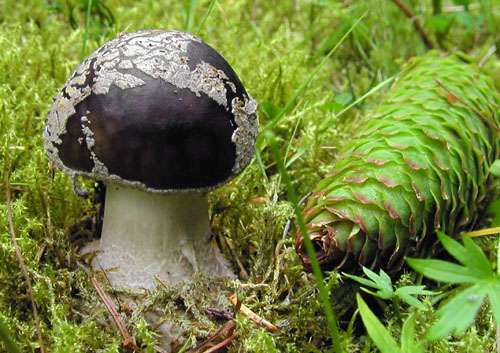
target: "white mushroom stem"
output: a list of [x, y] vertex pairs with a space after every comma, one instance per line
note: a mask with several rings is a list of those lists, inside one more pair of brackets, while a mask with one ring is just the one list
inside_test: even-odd
[[114, 185], [107, 185], [102, 235], [96, 249], [100, 251], [93, 261], [92, 266], [97, 269], [109, 269], [107, 276], [113, 286], [153, 289], [156, 285], [155, 275], [159, 276], [167, 283], [171, 284], [183, 281], [188, 281], [191, 274], [196, 271], [200, 271], [204, 274], [216, 277], [233, 277], [233, 273], [229, 268], [228, 263], [211, 241], [211, 234], [206, 196], [200, 193], [189, 193], [167, 195], [153, 194], [138, 190]]

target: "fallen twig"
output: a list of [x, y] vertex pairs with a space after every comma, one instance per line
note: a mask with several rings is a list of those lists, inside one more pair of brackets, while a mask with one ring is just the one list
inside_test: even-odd
[[[186, 353], [204, 353], [215, 352], [219, 349], [225, 346], [235, 338], [238, 334], [233, 334], [233, 331], [236, 326], [236, 324], [233, 320], [229, 320], [213, 335], [203, 342], [196, 347], [185, 352]], [[208, 347], [214, 341], [221, 336], [227, 332], [229, 336], [219, 343], [211, 347], [207, 351], [202, 351], [203, 349]]]
[[161, 347], [159, 346], [155, 346], [153, 347], [156, 352], [161, 353], [168, 353], [168, 351], [167, 351]]
[[142, 349], [135, 344], [132, 340], [119, 315], [113, 303], [109, 299], [104, 292], [96, 278], [92, 276], [91, 281], [99, 296], [108, 310], [116, 324], [120, 332], [123, 339], [123, 346], [130, 348], [137, 352], [142, 352]]
[[224, 347], [232, 341], [237, 335], [238, 334], [234, 334], [229, 337], [225, 339], [216, 345], [204, 352], [202, 353], [213, 353], [220, 349]]
[[166, 289], [170, 289], [168, 284], [158, 275], [154, 275], [155, 279]]
[[490, 228], [473, 231], [467, 232], [463, 234], [464, 236], [473, 237], [477, 237], [482, 236], [499, 234], [500, 232], [500, 227], [492, 227], [494, 228]]
[[9, 184], [9, 180], [7, 178], [6, 193], [7, 213], [9, 226], [12, 240], [14, 247], [17, 259], [20, 265], [22, 271], [26, 280], [27, 285], [32, 307], [34, 319], [37, 330], [38, 339], [40, 346], [40, 352], [44, 353], [45, 349], [43, 341], [42, 332], [36, 304], [30, 278], [17, 242], [14, 228], [13, 224], [11, 204], [11, 188]]
[[434, 47], [433, 43], [432, 42], [425, 32], [423, 28], [415, 15], [402, 1], [398, 0], [392, 0], [406, 15], [412, 22], [416, 30], [419, 34], [428, 49], [433, 49]]
[[277, 331], [278, 329], [276, 326], [266, 320], [262, 318], [256, 314], [243, 304], [241, 302], [235, 295], [230, 295], [229, 299], [234, 306], [239, 309], [243, 315], [247, 316], [249, 319], [253, 321], [258, 325], [265, 328], [270, 331]]

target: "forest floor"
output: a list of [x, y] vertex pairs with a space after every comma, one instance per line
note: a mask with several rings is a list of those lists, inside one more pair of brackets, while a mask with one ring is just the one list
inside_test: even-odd
[[[292, 188], [299, 199], [307, 195], [332, 168], [336, 159], [389, 89], [393, 78], [410, 58], [425, 55], [432, 47], [443, 52], [463, 52], [494, 80], [500, 90], [500, 41], [500, 4], [495, 0], [469, 1], [406, 1], [408, 14], [393, 0], [338, 1], [330, 0], [263, 1], [259, 0], [217, 0], [205, 20], [210, 1], [54, 0], [0, 1], [0, 211], [0, 324], [11, 339], [0, 340], [0, 352], [17, 347], [23, 352], [79, 352], [160, 351], [154, 330], [145, 313], [161, 308], [163, 315], [181, 328], [187, 343], [185, 349], [193, 349], [223, 326], [229, 318], [216, 317], [213, 312], [234, 313], [228, 295], [235, 294], [246, 307], [279, 328], [273, 332], [254, 324], [240, 311], [234, 318], [236, 335], [225, 346], [226, 352], [338, 352], [317, 286], [317, 278], [304, 270], [295, 252], [294, 208], [283, 176], [290, 175]], [[195, 33], [227, 59], [250, 94], [259, 102], [260, 132], [272, 131], [272, 139], [262, 139], [257, 147], [258, 157], [234, 180], [209, 194], [211, 226], [215, 240], [238, 274], [235, 280], [214, 280], [198, 275], [191, 283], [137, 293], [138, 303], [134, 311], [120, 310], [120, 319], [134, 344], [124, 348], [124, 339], [91, 281], [85, 262], [76, 252], [82, 243], [97, 235], [100, 226], [99, 207], [94, 198], [82, 199], [74, 194], [70, 178], [52, 167], [45, 153], [42, 133], [46, 115], [56, 94], [79, 63], [96, 48], [122, 33], [151, 28], [175, 29]], [[419, 296], [428, 309], [416, 311], [412, 306], [376, 299], [361, 291], [359, 285], [336, 271], [323, 272], [340, 340], [344, 352], [378, 352], [360, 318], [355, 294], [360, 292], [397, 342], [403, 329], [402, 323], [411, 313], [416, 315], [415, 339], [423, 342], [439, 305], [432, 296]], [[428, 352], [491, 352], [497, 349], [497, 327], [488, 305], [484, 303], [472, 325], [462, 334], [427, 343]], [[395, 288], [405, 287], [422, 278], [407, 266], [393, 279]], [[496, 238], [484, 237], [477, 240], [492, 263], [496, 263]], [[117, 289], [110, 288], [102, 274], [93, 274], [113, 302]], [[451, 289], [427, 280], [428, 289], [445, 292]], [[489, 227], [491, 219], [483, 210], [478, 227]], [[270, 144], [275, 143], [283, 160], [277, 160]], [[93, 191], [94, 182], [81, 179], [81, 183]], [[287, 233], [289, 219], [293, 225]]]

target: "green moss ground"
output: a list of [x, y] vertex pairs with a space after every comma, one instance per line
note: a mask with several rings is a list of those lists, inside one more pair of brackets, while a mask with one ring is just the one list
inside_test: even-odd
[[[123, 350], [121, 335], [108, 320], [108, 316], [75, 253], [74, 225], [93, 215], [95, 211], [90, 201], [80, 199], [73, 194], [70, 180], [60, 172], [51, 170], [43, 149], [42, 127], [53, 97], [80, 61], [85, 35], [86, 0], [0, 1], [0, 212], [0, 317], [23, 352], [40, 351], [27, 287], [15, 254], [8, 225], [6, 195], [7, 183], [13, 188], [12, 213], [17, 240], [31, 277], [45, 344], [48, 352], [115, 352]], [[200, 33], [202, 39], [222, 53], [233, 67], [249, 92], [260, 102], [259, 119], [263, 131], [273, 115], [273, 110], [285, 106], [318, 63], [362, 14], [367, 13], [361, 22], [295, 101], [274, 130], [283, 155], [290, 155], [288, 169], [299, 197], [307, 194], [330, 169], [339, 149], [355, 134], [363, 116], [380, 98], [387, 87], [372, 94], [339, 117], [336, 112], [397, 72], [401, 64], [412, 56], [425, 54], [427, 49], [408, 18], [389, 0], [342, 1], [324, 0], [268, 1], [260, 0], [218, 0]], [[239, 294], [247, 306], [282, 328], [273, 334], [256, 327], [240, 315], [237, 319], [237, 336], [227, 352], [322, 352], [331, 348], [330, 336], [316, 291], [315, 278], [303, 271], [295, 254], [293, 233], [283, 236], [283, 230], [293, 211], [271, 153], [264, 144], [259, 148], [264, 170], [254, 161], [240, 177], [210, 195], [212, 227], [222, 249], [240, 271], [240, 279], [219, 285], [202, 279], [194, 285], [159, 290], [149, 294], [136, 311], [123, 316], [131, 335], [146, 352], [154, 352], [154, 337], [143, 317], [143, 311], [154, 305], [161, 306], [192, 335], [190, 341], [193, 346], [223, 326], [202, 310], [212, 302], [198, 299], [213, 297], [221, 309], [232, 310], [227, 295], [231, 292]], [[85, 54], [122, 32], [147, 28], [184, 29], [190, 1], [170, 1], [94, 0], [94, 4], [104, 3], [113, 13], [114, 22], [104, 8], [94, 10], [88, 27]], [[469, 12], [477, 22], [454, 21], [446, 34], [438, 35], [444, 49], [464, 51], [479, 61], [494, 44], [500, 45], [500, 4], [493, 0], [473, 1]], [[359, 320], [349, 329], [356, 306], [353, 294], [358, 288], [333, 273], [327, 275], [333, 306], [340, 323], [343, 343], [348, 352], [376, 352], [375, 347], [366, 342], [365, 332]], [[464, 336], [434, 343], [428, 350], [434, 352], [485, 352], [495, 348], [495, 326], [486, 306], [476, 322]], [[437, 42], [431, 19], [432, 0], [407, 2], [415, 11], [433, 40]], [[397, 338], [401, 328], [388, 305], [378, 313]], [[500, 85], [500, 57], [494, 53], [483, 65]], [[196, 2], [192, 30], [196, 30], [210, 1]], [[429, 311], [418, 318], [418, 334], [422, 335], [433, 319]], [[410, 273], [402, 276], [400, 284], [407, 284], [416, 278]], [[453, 3], [445, 1], [442, 5], [449, 15]], [[493, 252], [491, 242], [484, 240], [485, 249]]]

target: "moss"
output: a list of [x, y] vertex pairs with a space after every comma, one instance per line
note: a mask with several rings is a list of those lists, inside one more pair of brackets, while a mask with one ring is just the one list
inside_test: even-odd
[[[79, 62], [85, 33], [85, 6], [78, 0], [39, 1], [20, 0], [0, 3], [0, 211], [6, 215], [6, 181], [13, 189], [13, 222], [20, 248], [31, 276], [46, 347], [51, 352], [115, 352], [123, 350], [121, 337], [111, 322], [75, 252], [75, 228], [89, 229], [96, 211], [90, 200], [82, 200], [73, 194], [70, 179], [50, 167], [44, 152], [41, 134], [45, 116], [53, 97]], [[283, 107], [322, 58], [361, 14], [368, 11], [361, 24], [320, 71], [274, 129], [284, 155], [296, 159], [286, 167], [301, 198], [326, 174], [337, 157], [337, 152], [356, 131], [364, 111], [378, 101], [385, 89], [371, 95], [341, 116], [337, 114], [343, 106], [333, 104], [339, 95], [348, 94], [355, 100], [377, 84], [397, 72], [401, 63], [412, 56], [423, 54], [425, 49], [409, 20], [390, 1], [282, 1], [278, 4], [268, 1], [218, 0], [199, 36], [223, 54], [239, 75], [248, 91], [260, 102], [269, 102], [277, 108]], [[160, 308], [190, 334], [192, 347], [214, 332], [224, 323], [205, 311], [206, 306], [233, 312], [227, 296], [236, 292], [253, 311], [280, 327], [277, 333], [266, 332], [239, 314], [236, 319], [238, 335], [227, 352], [320, 352], [332, 347], [321, 305], [317, 298], [314, 278], [303, 271], [295, 255], [293, 233], [283, 234], [284, 227], [293, 214], [272, 156], [264, 144], [259, 150], [264, 168], [255, 161], [240, 177], [210, 195], [212, 226], [216, 240], [239, 272], [239, 280], [213, 283], [202, 277], [194, 284], [157, 290], [146, 295], [134, 311], [121, 313], [130, 333], [146, 351], [153, 351], [155, 337], [143, 314], [153, 307]], [[0, 219], [0, 316], [23, 352], [37, 351], [38, 343], [30, 301], [10, 237], [6, 216]], [[86, 54], [120, 32], [149, 28], [185, 29], [185, 1], [156, 1], [108, 0], [103, 2], [113, 13], [115, 22], [99, 25], [99, 11], [93, 11], [85, 49]], [[337, 273], [328, 276], [332, 301], [342, 329], [342, 338], [348, 352], [375, 351], [374, 347], [365, 349], [364, 329], [355, 315], [354, 292], [358, 287], [342, 281]], [[445, 40], [447, 48], [463, 50], [480, 59], [498, 39], [499, 8], [487, 0], [489, 20], [469, 29], [455, 22]], [[494, 344], [494, 322], [485, 307], [474, 326], [464, 336], [433, 344], [432, 352], [471, 352]], [[397, 338], [400, 327], [389, 304], [381, 313]], [[431, 1], [413, 2], [416, 13], [426, 20], [432, 15]], [[431, 312], [419, 315], [420, 335], [431, 323]], [[200, 22], [209, 0], [197, 2], [195, 26]], [[261, 130], [270, 121], [260, 105]], [[497, 61], [492, 57], [484, 66], [498, 71]], [[74, 4], [75, 29], [70, 23], [69, 12]], [[486, 242], [483, 247], [493, 252], [491, 243]], [[474, 9], [472, 14], [478, 18], [482, 10]], [[402, 307], [405, 316], [411, 309]]]

